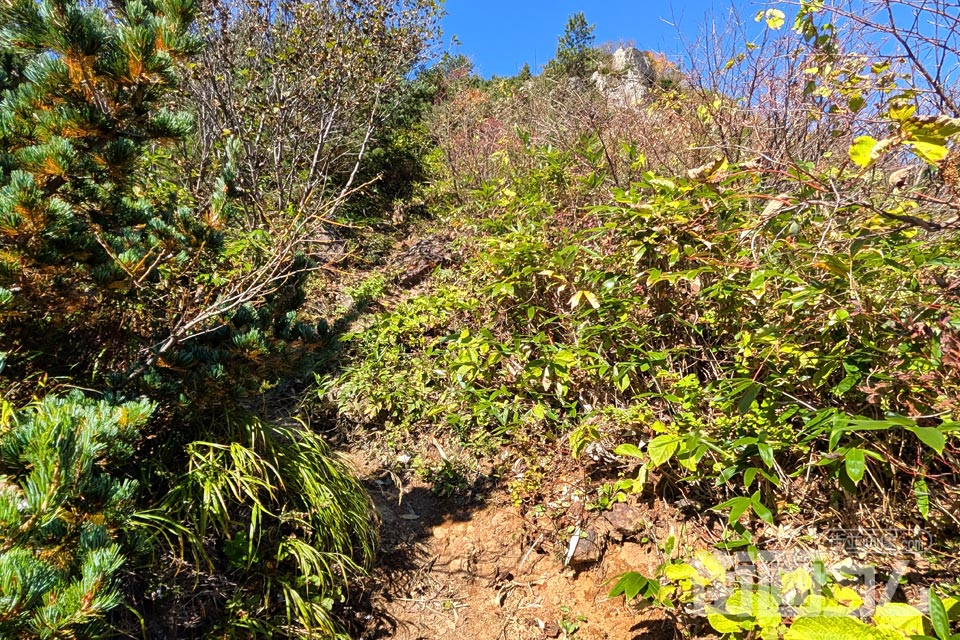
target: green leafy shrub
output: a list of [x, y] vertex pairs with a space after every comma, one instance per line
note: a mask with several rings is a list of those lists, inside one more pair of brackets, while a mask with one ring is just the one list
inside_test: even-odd
[[[453, 432], [467, 442], [570, 436], [571, 449], [582, 455], [590, 442], [603, 444], [615, 462], [624, 477], [611, 488], [636, 493], [684, 483], [727, 517], [724, 545], [749, 547], [780, 525], [809, 510], [877, 509], [905, 524], [929, 520], [948, 537], [958, 530], [949, 513], [956, 478], [957, 300], [951, 292], [960, 266], [953, 256], [955, 206], [929, 173], [910, 188], [893, 187], [880, 170], [907, 152], [928, 163], [945, 158], [956, 132], [951, 118], [917, 115], [887, 69], [840, 49], [831, 26], [816, 23], [817, 7], [805, 5], [795, 27], [811, 47], [790, 60], [867, 66], [862, 78], [814, 67], [794, 89], [807, 102], [790, 117], [805, 118], [816, 100], [850, 100], [855, 89], [877, 96], [886, 132], [856, 144], [856, 126], [877, 126], [858, 117], [798, 129], [795, 151], [812, 155], [737, 162], [723, 155], [678, 175], [648, 168], [645, 148], [623, 130], [603, 128], [564, 139], [543, 128], [558, 121], [542, 113], [541, 130], [509, 129], [531, 103], [502, 95], [498, 86], [471, 87], [438, 109], [438, 130], [487, 145], [473, 158], [449, 151], [443, 176], [464, 203], [449, 216], [477, 250], [437, 291], [399, 306], [354, 338], [354, 360], [342, 376], [341, 396], [352, 415], [389, 428]], [[444, 316], [445, 327], [422, 321], [454, 281], [459, 311]], [[682, 96], [683, 87], [651, 97], [651, 108], [667, 109]], [[792, 488], [802, 480], [817, 487], [801, 502]], [[627, 422], [597, 419], [610, 411], [630, 412]], [[764, 114], [745, 112], [745, 126], [759, 125]], [[451, 122], [452, 107], [466, 114]]]
[[874, 638], [878, 640], [929, 638], [948, 640], [955, 637], [950, 626], [960, 618], [960, 602], [954, 597], [942, 598], [932, 586], [926, 593], [927, 613], [908, 603], [885, 600], [877, 605], [871, 593], [863, 594], [847, 584], [843, 572], [829, 569], [823, 561], [814, 560], [809, 567], [802, 566], [779, 575], [774, 583], [731, 585], [727, 567], [708, 551], [700, 551], [689, 562], [675, 561], [660, 565], [656, 578], [648, 578], [636, 572], [629, 572], [619, 576], [609, 593], [611, 597], [624, 596], [626, 600], [660, 606], [674, 613], [688, 630], [706, 627], [726, 638], [762, 638], [796, 640]]

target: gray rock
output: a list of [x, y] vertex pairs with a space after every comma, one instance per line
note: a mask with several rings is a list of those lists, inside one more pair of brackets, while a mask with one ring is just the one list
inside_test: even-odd
[[620, 47], [613, 53], [611, 64], [612, 73], [626, 76], [644, 82], [648, 85], [654, 83], [656, 73], [649, 54], [632, 47]]
[[613, 54], [608, 68], [594, 73], [591, 79], [598, 90], [605, 94], [611, 102], [620, 106], [632, 106], [641, 102], [651, 87], [664, 79], [679, 82], [679, 72], [664, 60], [660, 60], [657, 55], [648, 51], [641, 51], [633, 47], [620, 47]]

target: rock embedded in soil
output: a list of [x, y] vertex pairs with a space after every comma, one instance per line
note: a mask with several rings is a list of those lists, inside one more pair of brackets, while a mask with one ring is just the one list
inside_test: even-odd
[[651, 544], [642, 544], [635, 542], [623, 542], [613, 555], [608, 553], [608, 559], [612, 559], [617, 571], [622, 570], [637, 571], [644, 575], [651, 575], [656, 572], [659, 563], [659, 559], [655, 546]]
[[555, 621], [547, 621], [543, 628], [543, 638], [558, 638], [561, 632], [561, 628], [559, 624]]
[[610, 527], [612, 537], [616, 540], [623, 540], [634, 536], [640, 532], [645, 528], [645, 524], [641, 515], [641, 511], [636, 507], [621, 503], [616, 503], [603, 517]]
[[583, 569], [593, 565], [600, 561], [601, 556], [601, 552], [596, 531], [592, 529], [588, 529], [583, 531], [578, 540], [575, 548], [568, 562], [569, 566], [577, 570]]

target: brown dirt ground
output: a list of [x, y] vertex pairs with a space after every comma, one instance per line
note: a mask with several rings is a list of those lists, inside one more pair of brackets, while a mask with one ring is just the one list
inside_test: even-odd
[[467, 497], [437, 497], [425, 483], [413, 479], [399, 488], [396, 476], [380, 471], [360, 455], [353, 455], [371, 490], [381, 521], [381, 553], [375, 573], [369, 581], [362, 602], [351, 612], [359, 627], [353, 633], [360, 639], [430, 640], [434, 639], [529, 640], [548, 638], [662, 640], [678, 637], [674, 623], [658, 610], [641, 611], [624, 603], [623, 598], [607, 598], [614, 577], [631, 569], [651, 576], [658, 563], [657, 548], [647, 540], [671, 533], [677, 525], [641, 506], [630, 506], [631, 514], [640, 515], [651, 536], [617, 534], [602, 515], [573, 508], [584, 531], [595, 532], [600, 560], [583, 564], [579, 570], [563, 566], [570, 536], [564, 518], [537, 516], [511, 504], [509, 493], [496, 482]]

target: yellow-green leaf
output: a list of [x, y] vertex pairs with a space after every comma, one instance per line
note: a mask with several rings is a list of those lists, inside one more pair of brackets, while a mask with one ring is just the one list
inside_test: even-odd
[[[744, 628], [742, 621], [737, 617], [728, 615], [721, 612], [708, 613], [707, 619], [709, 623], [714, 630], [722, 634], [733, 634], [741, 632]], [[752, 627], [752, 623], [748, 623], [748, 628]]]
[[647, 449], [650, 460], [650, 467], [656, 467], [662, 465], [670, 459], [676, 452], [679, 446], [679, 437], [674, 435], [662, 435], [656, 437], [649, 442]]
[[775, 30], [781, 29], [785, 23], [785, 14], [783, 11], [776, 9], [767, 9], [769, 10], [759, 12], [754, 20], [757, 22], [764, 20], [769, 28]]
[[809, 572], [805, 568], [801, 567], [793, 571], [785, 574], [781, 577], [782, 587], [782, 592], [786, 594], [792, 590], [798, 594], [803, 594], [811, 590], [813, 586], [812, 578]]
[[861, 167], [867, 167], [874, 159], [873, 152], [878, 143], [876, 139], [870, 136], [861, 136], [856, 138], [849, 150], [849, 155], [852, 161]]
[[890, 602], [876, 608], [873, 618], [874, 622], [879, 628], [896, 630], [908, 635], [924, 635], [922, 612], [910, 605], [904, 603]]
[[709, 550], [701, 549], [695, 552], [695, 558], [700, 564], [706, 572], [708, 577], [711, 582], [721, 579], [726, 575], [726, 571], [722, 563]]
[[613, 453], [617, 455], [621, 455], [639, 458], [643, 458], [644, 455], [640, 448], [632, 444], [626, 443], [618, 446], [614, 449]]
[[599, 309], [600, 303], [596, 295], [589, 291], [582, 291], [583, 296], [591, 306], [595, 309]]
[[831, 587], [831, 593], [837, 602], [851, 609], [856, 609], [863, 605], [863, 601], [859, 593], [851, 587], [840, 585], [835, 585]]
[[798, 617], [784, 636], [785, 640], [903, 640], [903, 635], [895, 631], [879, 629], [871, 626], [853, 617], [829, 616]]
[[945, 145], [939, 141], [931, 141], [928, 139], [914, 139], [909, 142], [911, 149], [917, 157], [929, 164], [934, 165], [940, 162], [948, 155], [949, 151]]
[[888, 112], [891, 119], [901, 122], [905, 121], [915, 115], [916, 111], [916, 106], [912, 104], [902, 103], [891, 107]]
[[669, 581], [678, 582], [684, 580], [692, 580], [698, 582], [703, 582], [703, 579], [694, 567], [686, 563], [680, 563], [667, 565], [664, 569], [664, 575]]

